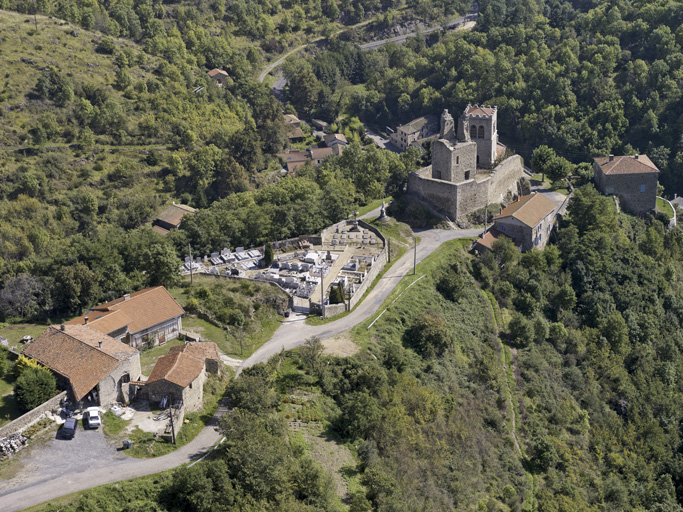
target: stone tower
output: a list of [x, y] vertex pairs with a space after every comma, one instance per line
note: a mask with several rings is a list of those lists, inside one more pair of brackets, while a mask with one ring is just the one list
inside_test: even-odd
[[455, 126], [453, 118], [449, 113], [447, 109], [444, 109], [441, 116], [441, 128], [440, 132], [439, 139], [445, 139], [451, 141], [455, 140]]
[[485, 168], [493, 167], [497, 157], [497, 145], [498, 141], [497, 128], [497, 107], [472, 105], [468, 105], [459, 119], [458, 128], [458, 140], [471, 140], [477, 143], [477, 166]]

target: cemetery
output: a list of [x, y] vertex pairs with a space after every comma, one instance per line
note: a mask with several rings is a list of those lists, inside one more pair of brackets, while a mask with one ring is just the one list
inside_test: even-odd
[[386, 241], [377, 228], [358, 219], [343, 221], [327, 228], [319, 235], [303, 235], [296, 238], [272, 242], [273, 258], [269, 266], [265, 261], [266, 247], [250, 248], [238, 247], [233, 251], [228, 247], [206, 256], [193, 259], [188, 256], [180, 270], [182, 275], [203, 274], [234, 278], [250, 279], [269, 282], [284, 290], [291, 297], [292, 308], [297, 312], [318, 314], [328, 318], [353, 308], [365, 291], [368, 285], [387, 263]]

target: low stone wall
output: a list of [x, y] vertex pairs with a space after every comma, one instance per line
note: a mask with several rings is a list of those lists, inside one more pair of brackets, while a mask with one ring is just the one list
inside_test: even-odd
[[344, 302], [340, 304], [325, 305], [325, 318], [330, 318], [338, 315], [346, 311], [347, 311], [347, 306]]
[[[383, 248], [376, 258], [370, 270], [366, 275], [364, 280], [348, 302], [344, 304], [329, 305], [325, 307], [325, 318], [331, 318], [348, 310], [352, 310], [360, 300], [370, 285], [385, 266], [388, 260], [388, 245], [386, 239], [377, 228], [359, 219], [358, 223], [361, 228], [366, 229], [374, 233], [383, 244]], [[317, 310], [311, 302], [311, 314]], [[319, 303], [317, 309], [319, 313]]]
[[45, 413], [53, 410], [59, 407], [62, 400], [67, 396], [67, 392], [63, 391], [54, 397], [6, 425], [0, 428], [0, 438], [6, 437], [17, 432], [19, 432], [32, 425], [41, 419]]

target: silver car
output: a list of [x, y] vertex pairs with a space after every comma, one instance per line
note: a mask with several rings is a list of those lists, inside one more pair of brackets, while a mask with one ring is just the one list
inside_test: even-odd
[[101, 419], [100, 412], [98, 407], [89, 407], [85, 413], [85, 417], [89, 428], [99, 428], [101, 425]]

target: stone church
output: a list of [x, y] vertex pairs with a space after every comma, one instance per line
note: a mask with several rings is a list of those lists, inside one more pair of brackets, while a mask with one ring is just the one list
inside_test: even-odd
[[449, 112], [445, 109], [441, 116], [439, 138], [432, 145], [432, 164], [409, 175], [408, 192], [429, 203], [453, 221], [463, 220], [467, 215], [492, 203], [506, 203], [519, 193], [519, 183], [523, 176], [523, 161], [517, 154], [504, 159], [505, 147], [498, 142], [497, 121], [497, 107], [468, 105], [458, 119], [457, 126]]

